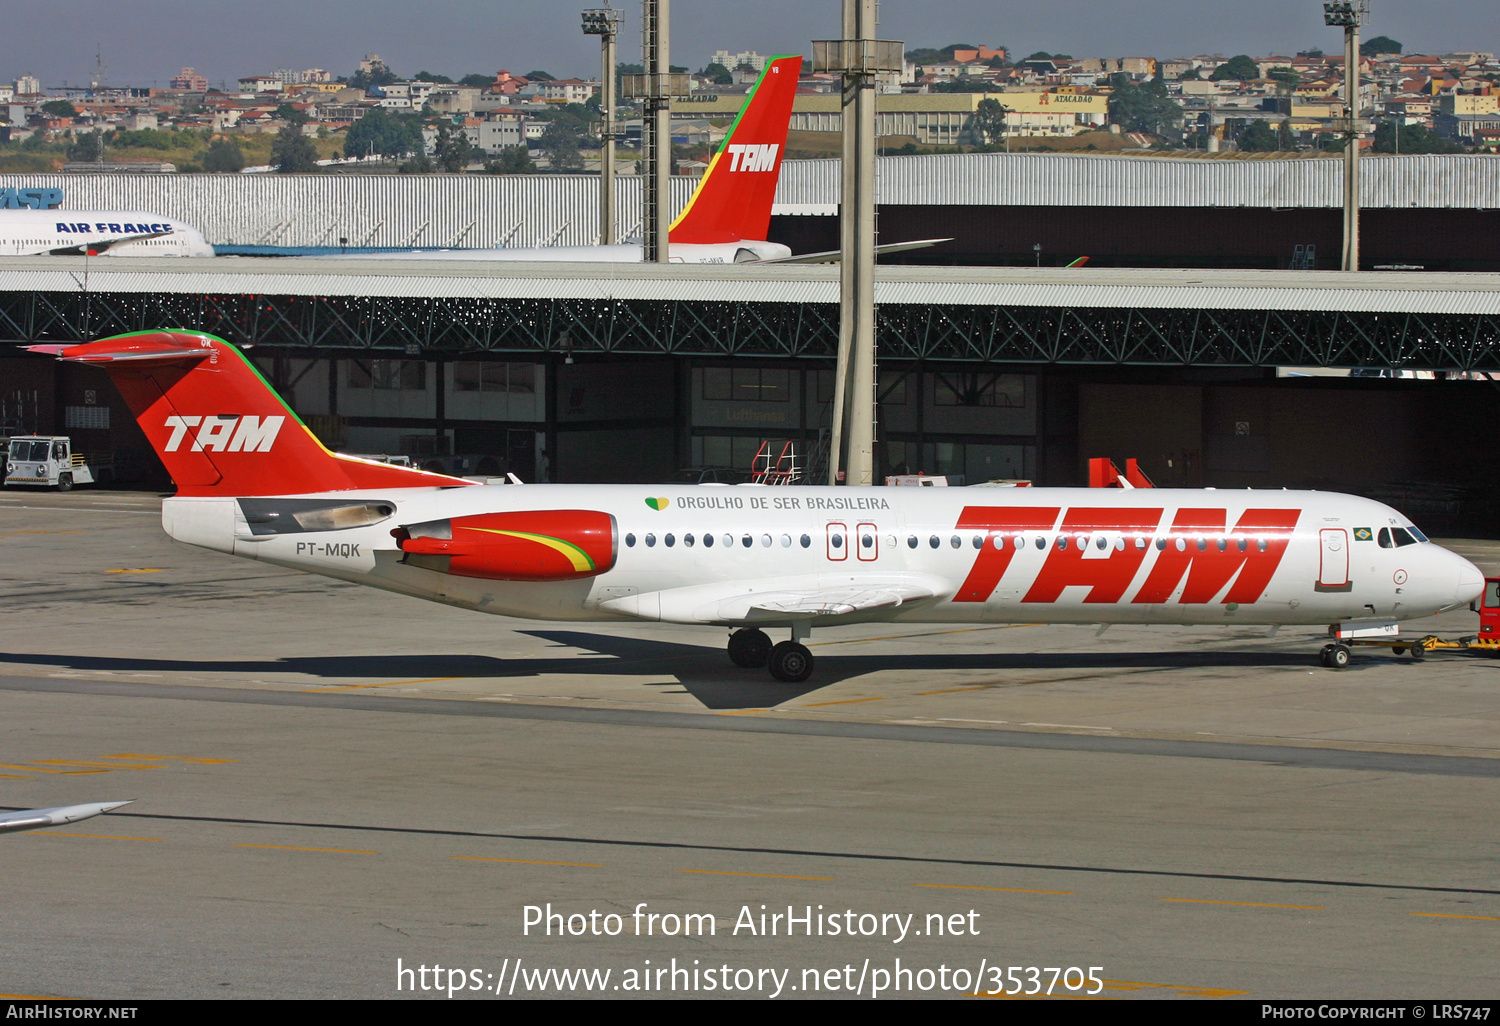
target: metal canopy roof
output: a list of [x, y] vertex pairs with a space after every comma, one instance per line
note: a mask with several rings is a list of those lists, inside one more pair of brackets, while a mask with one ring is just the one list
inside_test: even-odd
[[[832, 265], [670, 265], [582, 263], [505, 263], [502, 267], [469, 261], [322, 259], [0, 258], [0, 293], [80, 294], [86, 280], [89, 293], [224, 296], [418, 298], [442, 300], [554, 300], [786, 304], [837, 304], [838, 268]], [[891, 265], [877, 270], [876, 298], [883, 305], [963, 307], [1284, 311], [1439, 314], [1492, 316], [1500, 314], [1500, 274], [1488, 273], [1329, 272], [1220, 270], [961, 268]]]

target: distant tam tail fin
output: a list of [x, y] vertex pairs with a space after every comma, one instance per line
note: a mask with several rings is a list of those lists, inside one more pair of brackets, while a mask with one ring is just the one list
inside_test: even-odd
[[296, 494], [360, 489], [467, 485], [460, 479], [336, 454], [329, 451], [277, 395], [250, 361], [237, 348], [212, 335], [182, 330], [159, 330], [122, 335], [73, 346], [33, 346], [31, 350], [49, 353], [65, 361], [100, 366], [108, 372], [183, 496], [251, 496]]
[[802, 61], [799, 55], [769, 60], [744, 106], [688, 203], [670, 229], [670, 243], [711, 244], [748, 240], [765, 242]]

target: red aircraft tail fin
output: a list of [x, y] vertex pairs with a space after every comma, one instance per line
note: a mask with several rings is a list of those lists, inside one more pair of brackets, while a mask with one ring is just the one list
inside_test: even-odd
[[737, 119], [712, 159], [695, 192], [669, 231], [670, 243], [708, 244], [766, 240], [802, 59], [799, 55], [769, 60]]
[[180, 496], [265, 496], [380, 488], [449, 486], [470, 484], [459, 479], [332, 453], [317, 439], [237, 348], [212, 335], [182, 330], [158, 330], [117, 336], [79, 345], [30, 347], [66, 361], [99, 366], [107, 371], [176, 484]]

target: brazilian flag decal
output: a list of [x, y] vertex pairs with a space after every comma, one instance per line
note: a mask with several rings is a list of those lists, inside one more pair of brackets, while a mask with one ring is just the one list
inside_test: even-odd
[[1356, 541], [1369, 541], [1373, 540], [1372, 529], [1367, 527], [1359, 527], [1354, 529], [1353, 536]]

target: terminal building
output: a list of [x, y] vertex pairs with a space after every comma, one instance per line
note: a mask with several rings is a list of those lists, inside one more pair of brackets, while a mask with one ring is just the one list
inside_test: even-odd
[[[1081, 485], [1089, 456], [1136, 457], [1158, 485], [1324, 487], [1389, 497], [1434, 529], [1487, 516], [1493, 457], [1471, 443], [1492, 420], [1500, 341], [1500, 233], [1483, 227], [1500, 203], [1500, 186], [1481, 158], [1380, 158], [1367, 161], [1367, 233], [1381, 216], [1408, 222], [1408, 267], [1458, 254], [1479, 270], [1458, 274], [1368, 270], [1358, 275], [1284, 270], [1256, 255], [1269, 221], [1335, 225], [1328, 252], [1337, 252], [1336, 161], [1241, 162], [987, 154], [954, 158], [886, 158], [881, 161], [882, 238], [904, 217], [917, 238], [942, 234], [965, 218], [1010, 229], [988, 252], [937, 251], [879, 271], [879, 470]], [[169, 324], [209, 331], [244, 345], [296, 412], [331, 445], [350, 452], [401, 453], [470, 473], [512, 472], [524, 480], [658, 482], [693, 466], [747, 469], [756, 450], [794, 442], [809, 478], [824, 474], [837, 320], [837, 268], [828, 264], [714, 267], [233, 258], [191, 261], [91, 260], [86, 294], [72, 259], [5, 260], [0, 282], [0, 337], [12, 344], [65, 341]], [[143, 209], [198, 222], [217, 245], [320, 246], [345, 233], [373, 245], [438, 244], [461, 232], [475, 246], [591, 243], [596, 180], [564, 176], [158, 176], [5, 176], [0, 187], [64, 189], [63, 209]], [[99, 373], [17, 353], [0, 358], [5, 426], [78, 435], [77, 449], [141, 450], [143, 440]], [[1142, 247], [1164, 251], [1163, 221], [1222, 217], [1245, 229], [1218, 235], [1222, 266], [1112, 266], [1056, 267], [1137, 219]], [[785, 165], [774, 230], [813, 239], [837, 218], [836, 164], [812, 160]], [[1068, 199], [1083, 246], [1052, 238], [1037, 255], [1025, 225], [1060, 223]], [[639, 216], [637, 181], [621, 181], [622, 229]], [[1445, 217], [1466, 229], [1438, 240]], [[974, 229], [963, 245], [983, 248], [986, 233]]]

